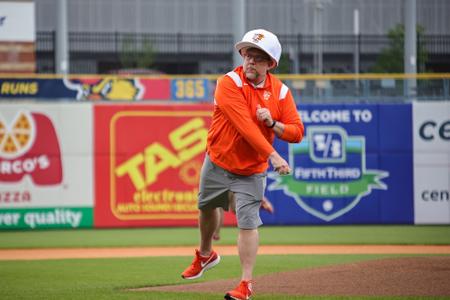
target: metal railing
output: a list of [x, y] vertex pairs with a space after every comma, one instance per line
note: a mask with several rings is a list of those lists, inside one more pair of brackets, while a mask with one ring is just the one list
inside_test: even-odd
[[[350, 103], [355, 102], [359, 103], [372, 102], [394, 103], [398, 102], [425, 101], [437, 100], [442, 101], [450, 101], [450, 73], [445, 74], [336, 74], [314, 75], [279, 75], [279, 78], [289, 86], [296, 100], [303, 103]], [[415, 84], [415, 88], [411, 94], [411, 89]]]
[[[99, 62], [105, 60], [107, 54], [108, 63], [112, 63], [121, 66], [120, 56], [123, 52], [138, 54], [145, 52], [149, 46], [160, 59], [154, 63], [177, 63], [177, 57], [200, 64], [202, 60], [212, 59], [219, 62], [222, 66], [232, 65], [232, 56], [234, 40], [232, 34], [166, 34], [144, 33], [108, 32], [69, 32], [69, 47], [71, 55], [71, 71], [89, 73], [101, 73], [109, 71], [99, 67]], [[301, 63], [299, 71], [303, 73], [314, 72], [312, 58], [320, 47], [320, 53], [324, 56], [323, 63], [323, 73], [343, 73], [354, 72], [354, 63], [352, 57], [357, 57], [361, 62], [360, 72], [367, 72], [369, 66], [374, 64], [376, 55], [391, 45], [391, 39], [385, 35], [279, 35], [285, 53], [289, 53], [290, 57], [297, 57]], [[56, 36], [55, 31], [38, 31], [36, 42], [37, 64], [38, 72], [46, 73], [54, 71], [55, 60]], [[435, 65], [442, 61], [449, 65], [450, 49], [450, 35], [424, 35], [417, 39], [421, 49], [426, 49], [431, 62]], [[420, 65], [419, 71], [425, 71], [424, 66]], [[198, 72], [203, 72], [199, 68]]]
[[[79, 52], [100, 52], [141, 51], [145, 50], [146, 45], [150, 44], [155, 52], [172, 53], [196, 53], [227, 53], [232, 51], [233, 40], [232, 35], [220, 34], [216, 35], [206, 34], [164, 34], [140, 33], [103, 32], [69, 32], [69, 45], [70, 51]], [[56, 34], [52, 31], [41, 31], [37, 32], [36, 47], [36, 51], [54, 51], [56, 43]]]
[[[297, 103], [406, 103], [414, 101], [450, 101], [450, 73], [405, 74], [397, 74], [381, 73], [379, 74], [277, 74], [276, 76], [284, 82], [290, 89]], [[223, 75], [170, 75], [166, 77], [173, 79], [182, 78], [208, 78], [211, 86], [214, 87], [216, 82], [217, 78]], [[415, 88], [411, 95], [410, 85], [415, 82]], [[213, 94], [211, 94], [209, 99], [213, 99]], [[210, 91], [214, 92], [214, 88]]]
[[[150, 42], [156, 51], [176, 53], [181, 52], [220, 53], [227, 53], [233, 51], [233, 36], [229, 34], [173, 34], [106, 32], [69, 32], [69, 39], [70, 51], [87, 51], [112, 52], [121, 51], [127, 43], [131, 43], [136, 51], [142, 50], [146, 42]], [[286, 50], [294, 46], [299, 53], [313, 53], [315, 44], [321, 44], [325, 53], [353, 52], [355, 44], [359, 44], [361, 53], [376, 53], [389, 45], [390, 41], [389, 37], [385, 35], [323, 35], [319, 36], [309, 35], [279, 35], [280, 41]], [[419, 39], [418, 43], [424, 46], [429, 53], [438, 54], [450, 54], [450, 35], [424, 35]], [[36, 51], [54, 51], [56, 35], [54, 31], [38, 31]]]

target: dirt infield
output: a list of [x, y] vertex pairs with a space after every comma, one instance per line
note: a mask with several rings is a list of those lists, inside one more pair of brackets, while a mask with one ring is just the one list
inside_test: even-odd
[[[255, 278], [254, 289], [256, 294], [277, 294], [315, 296], [325, 296], [329, 295], [340, 296], [450, 296], [450, 256], [435, 256], [431, 257], [416, 257], [380, 259], [347, 264], [320, 267], [270, 274]], [[157, 291], [196, 292], [222, 293], [237, 285], [238, 280], [222, 280], [174, 286], [153, 287], [136, 289], [132, 291]]]
[[[135, 248], [58, 248], [36, 249], [0, 249], [0, 260], [30, 260], [53, 259], [84, 258], [102, 258], [125, 257], [167, 256], [192, 256], [194, 247], [137, 247]], [[260, 246], [258, 253], [267, 255], [286, 254], [450, 254], [450, 245], [305, 245], [301, 246], [285, 245], [280, 245], [276, 246]], [[215, 250], [222, 255], [237, 255], [237, 246], [215, 246]]]
[[[326, 295], [359, 296], [450, 296], [450, 245], [314, 245], [296, 246], [285, 245], [281, 246], [260, 246], [259, 254], [273, 255], [280, 254], [442, 254], [446, 256], [435, 256], [379, 259], [354, 263], [303, 269], [266, 275], [255, 278], [254, 288], [257, 294], [277, 294], [322, 296]], [[83, 258], [144, 257], [149, 256], [193, 256], [193, 247], [142, 247], [140, 248], [100, 248], [6, 249], [0, 250], [0, 260], [29, 260]], [[132, 290], [141, 292], [157, 290], [162, 291], [222, 293], [237, 285], [237, 280], [221, 280], [199, 283], [193, 283], [175, 286], [146, 287]], [[236, 246], [216, 246], [215, 249], [222, 255], [237, 255]]]

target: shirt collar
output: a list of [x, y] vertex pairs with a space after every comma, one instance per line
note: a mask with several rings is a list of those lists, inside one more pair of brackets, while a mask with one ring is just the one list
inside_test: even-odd
[[256, 86], [252, 83], [247, 80], [243, 72], [243, 68], [244, 67], [240, 66], [234, 69], [235, 72], [239, 73], [242, 80], [246, 82], [250, 85], [257, 89], [266, 89], [270, 87], [271, 85], [271, 77], [272, 75], [269, 71], [266, 75], [266, 77], [264, 81]]
[[263, 88], [265, 87], [265, 83], [267, 79], [267, 75], [266, 78], [260, 83], [256, 85], [250, 82], [249, 82], [253, 87], [258, 89], [259, 88]]

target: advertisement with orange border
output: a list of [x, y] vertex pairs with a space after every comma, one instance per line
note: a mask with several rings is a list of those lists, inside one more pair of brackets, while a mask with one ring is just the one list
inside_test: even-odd
[[[95, 185], [96, 189], [95, 227], [179, 226], [197, 226], [198, 214], [197, 204], [199, 177], [205, 153], [207, 133], [211, 121], [212, 105], [185, 105], [95, 105], [94, 110], [95, 136]], [[233, 224], [233, 218], [227, 214], [224, 224]]]

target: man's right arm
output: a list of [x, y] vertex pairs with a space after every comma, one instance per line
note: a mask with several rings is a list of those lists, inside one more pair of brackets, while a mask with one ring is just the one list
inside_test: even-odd
[[286, 175], [291, 173], [291, 169], [286, 161], [275, 151], [269, 155], [269, 160], [271, 164], [273, 167], [273, 169], [281, 175]]
[[281, 175], [289, 174], [291, 170], [287, 162], [274, 150], [273, 146], [269, 143], [253, 120], [248, 108], [248, 104], [241, 91], [236, 85], [231, 78], [224, 76], [217, 84], [215, 96], [215, 101], [223, 113], [236, 129], [256, 151], [269, 160], [274, 170]]
[[225, 76], [219, 80], [216, 88], [215, 97], [215, 101], [222, 112], [244, 139], [259, 153], [265, 158], [269, 158], [269, 156], [274, 150], [273, 146], [268, 142], [256, 124], [248, 108], [247, 100], [245, 99], [241, 90], [230, 77]]

